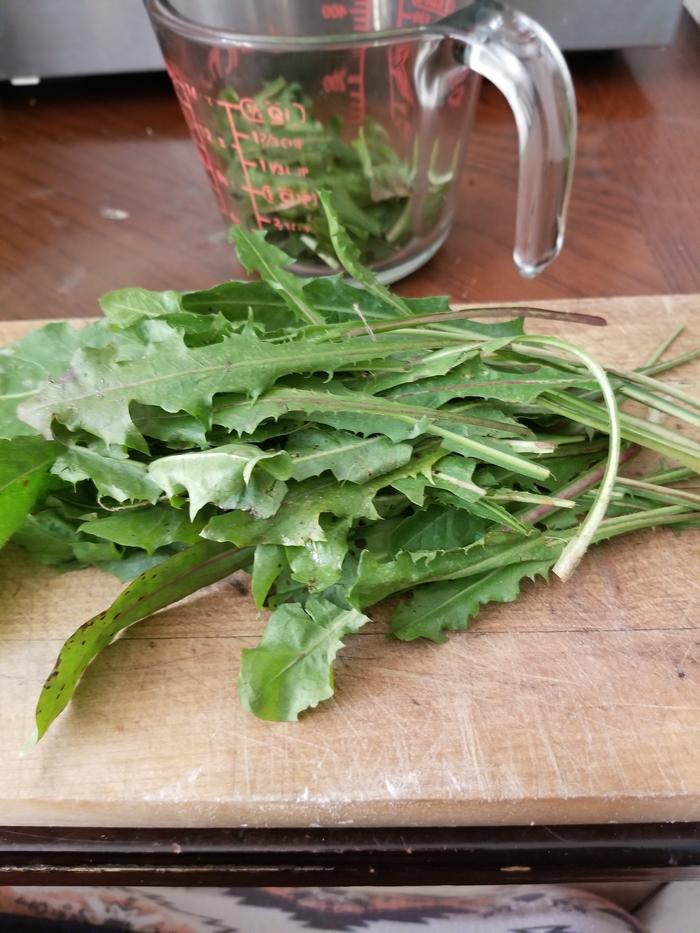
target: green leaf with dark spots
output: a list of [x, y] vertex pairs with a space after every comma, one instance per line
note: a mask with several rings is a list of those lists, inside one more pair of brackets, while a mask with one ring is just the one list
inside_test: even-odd
[[160, 609], [248, 565], [252, 556], [249, 551], [241, 552], [232, 547], [205, 541], [201, 541], [140, 575], [118, 596], [111, 607], [83, 624], [65, 643], [45, 684], [36, 708], [36, 731], [35, 740], [39, 740], [70, 701], [80, 679], [90, 664], [123, 630]]

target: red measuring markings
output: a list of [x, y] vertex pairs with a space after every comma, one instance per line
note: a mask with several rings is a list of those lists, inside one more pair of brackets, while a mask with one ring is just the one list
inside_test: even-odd
[[262, 148], [269, 149], [279, 148], [280, 149], [296, 149], [301, 151], [304, 147], [304, 141], [299, 137], [295, 137], [279, 136], [270, 132], [264, 131], [252, 130], [250, 134], [238, 133], [239, 138], [251, 138], [258, 145]]
[[438, 19], [449, 15], [455, 10], [456, 4], [455, 0], [398, 0], [396, 26], [400, 28], [412, 25], [426, 25]]
[[364, 122], [366, 114], [365, 74], [366, 48], [358, 48], [351, 52], [352, 67], [348, 72], [346, 78], [346, 86], [349, 105], [348, 122], [352, 125], [358, 125]]
[[[405, 137], [411, 136], [415, 131], [414, 122], [410, 116], [415, 103], [414, 85], [409, 75], [413, 44], [406, 44], [391, 47], [389, 51], [389, 68], [390, 110], [393, 126]], [[404, 28], [427, 25], [452, 13], [456, 5], [456, 0], [397, 0], [396, 28]]]
[[312, 229], [311, 225], [303, 222], [288, 221], [275, 216], [264, 221], [271, 225], [275, 230], [282, 231], [307, 233], [311, 233]]
[[[343, 95], [348, 101], [347, 124], [352, 125], [359, 125], [364, 122], [366, 115], [366, 48], [358, 47], [349, 52], [349, 64], [336, 67], [322, 78], [322, 85], [324, 93]], [[322, 2], [320, 6], [322, 19], [341, 21], [347, 19], [354, 33], [370, 33], [373, 27], [373, 0], [355, 0], [351, 3]]]
[[[299, 206], [318, 207], [318, 194], [311, 190], [300, 191], [282, 187], [275, 189], [267, 183], [255, 188], [251, 178], [251, 168], [277, 178], [289, 175], [304, 178], [308, 176], [310, 170], [305, 166], [291, 166], [268, 157], [258, 156], [248, 159], [243, 151], [242, 142], [249, 139], [261, 148], [270, 149], [278, 148], [303, 150], [304, 142], [301, 137], [278, 135], [270, 131], [257, 128], [262, 124], [271, 124], [291, 129], [306, 122], [307, 116], [304, 106], [298, 103], [282, 106], [274, 102], [254, 100], [250, 98], [243, 98], [236, 102], [221, 100], [215, 102], [225, 111], [232, 139], [231, 145], [237, 155], [244, 178], [242, 189], [248, 195], [255, 220], [260, 229], [269, 224], [281, 229], [305, 232], [308, 225], [292, 223], [264, 215], [269, 205], [284, 210]], [[250, 127], [248, 132], [241, 131], [236, 120], [236, 113]], [[260, 202], [264, 202], [266, 206], [261, 210]]]
[[[199, 94], [196, 88], [181, 75], [177, 68], [169, 63], [165, 63], [185, 119], [212, 188], [219, 210], [234, 223], [239, 223], [240, 219], [231, 206], [228, 196], [228, 178], [212, 158], [210, 148], [213, 142], [212, 131], [200, 121], [194, 108], [195, 103], [199, 101]], [[223, 140], [219, 138], [219, 146]]]
[[348, 122], [352, 125], [358, 125], [364, 121], [366, 112], [365, 87], [365, 67], [366, 49], [353, 49], [350, 54], [351, 63], [349, 67], [339, 67], [324, 75], [322, 79], [323, 93], [347, 96], [349, 103]]
[[349, 15], [349, 9], [345, 4], [339, 3], [321, 3], [321, 17], [327, 20], [337, 20], [345, 18]]
[[231, 105], [234, 110], [238, 110], [243, 118], [250, 123], [259, 124], [272, 124], [276, 126], [294, 127], [305, 123], [307, 118], [305, 107], [301, 103], [293, 102], [288, 106], [282, 106], [275, 102], [266, 101], [259, 103], [251, 98], [243, 98], [237, 103]]
[[285, 163], [258, 157], [252, 164], [261, 171], [276, 177], [286, 176], [307, 177], [309, 173], [308, 167], [304, 166], [291, 166]]
[[404, 136], [409, 136], [415, 132], [415, 128], [412, 124], [411, 111], [415, 103], [415, 95], [412, 83], [408, 73], [408, 66], [411, 60], [412, 52], [412, 45], [408, 44], [394, 46], [389, 49], [389, 64], [390, 112], [393, 126]]
[[237, 49], [232, 47], [222, 48], [217, 46], [211, 48], [207, 57], [207, 78], [202, 77], [202, 86], [211, 91], [216, 86], [220, 85], [222, 80], [237, 70], [239, 63], [239, 54]]

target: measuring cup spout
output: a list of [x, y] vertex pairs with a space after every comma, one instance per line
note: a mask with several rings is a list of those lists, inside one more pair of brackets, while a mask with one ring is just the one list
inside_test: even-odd
[[521, 274], [526, 277], [536, 276], [558, 255], [563, 242], [566, 214], [572, 180], [576, 137], [576, 107], [572, 81], [563, 55], [547, 32], [529, 17], [494, 0], [476, 0], [438, 23], [441, 32], [455, 40], [454, 53], [459, 61], [491, 81], [504, 94], [512, 109], [518, 130], [520, 161], [514, 260]]

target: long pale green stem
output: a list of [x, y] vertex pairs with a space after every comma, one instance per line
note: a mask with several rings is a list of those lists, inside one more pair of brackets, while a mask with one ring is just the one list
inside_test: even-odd
[[549, 470], [520, 457], [510, 454], [499, 449], [471, 438], [467, 438], [434, 424], [426, 426], [425, 431], [448, 442], [450, 448], [463, 453], [469, 457], [477, 457], [485, 461], [536, 479], [545, 480], [550, 474]]
[[[693, 443], [690, 439], [622, 411], [619, 418], [623, 437], [627, 440], [641, 445], [678, 461], [700, 472], [700, 445]], [[605, 410], [595, 403], [583, 398], [562, 392], [548, 391], [539, 397], [538, 402], [542, 407], [562, 416], [602, 431], [607, 431]]]
[[621, 436], [618, 410], [614, 392], [603, 367], [586, 352], [576, 346], [554, 337], [526, 336], [517, 339], [516, 344], [525, 342], [554, 347], [575, 357], [582, 362], [597, 382], [600, 387], [607, 410], [609, 422], [609, 449], [606, 467], [592, 507], [575, 535], [568, 543], [552, 569], [562, 580], [566, 580], [571, 576], [591, 543], [600, 524], [605, 517], [614, 487], [620, 460]]
[[694, 408], [700, 409], [700, 397], [694, 396], [672, 384], [666, 383], [639, 372], [631, 372], [610, 368], [608, 372], [625, 380], [626, 382], [635, 384], [651, 392], [677, 399]]
[[643, 477], [645, 481], [659, 485], [665, 485], [669, 484], [697, 478], [697, 471], [683, 467], [666, 470], [659, 470]]
[[667, 361], [659, 362], [649, 366], [641, 367], [639, 371], [647, 375], [655, 375], [659, 373], [675, 369], [697, 359], [700, 355], [700, 349], [696, 349], [684, 353]]
[[648, 407], [693, 425], [700, 428], [700, 413], [680, 406], [668, 399], [659, 396], [638, 387], [625, 385], [617, 389], [621, 394], [628, 398], [635, 400]]
[[627, 516], [623, 516], [607, 519], [601, 524], [594, 538], [594, 543], [616, 536], [629, 533], [633, 531], [680, 523], [693, 523], [700, 522], [700, 510], [688, 511], [683, 505], [661, 507], [656, 509], [646, 510]]
[[700, 506], [700, 495], [681, 489], [676, 489], [658, 485], [647, 481], [630, 478], [618, 477], [617, 484], [633, 489], [652, 494], [660, 498], [687, 501]]
[[652, 353], [646, 362], [645, 367], [652, 366], [659, 361], [665, 352], [670, 348], [677, 338], [681, 335], [684, 330], [684, 325], [678, 325], [661, 343]]

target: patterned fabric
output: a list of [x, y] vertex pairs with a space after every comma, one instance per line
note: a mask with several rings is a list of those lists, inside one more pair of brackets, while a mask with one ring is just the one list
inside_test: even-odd
[[626, 933], [644, 933], [636, 921], [623, 909], [590, 893], [560, 886], [523, 886], [488, 889], [451, 888], [442, 893], [371, 888], [289, 888], [221, 889], [50, 887], [0, 887], [0, 931], [69, 931], [73, 933], [110, 930], [149, 933], [284, 933], [297, 930], [389, 933], [414, 928], [419, 933], [429, 927], [432, 933]]

